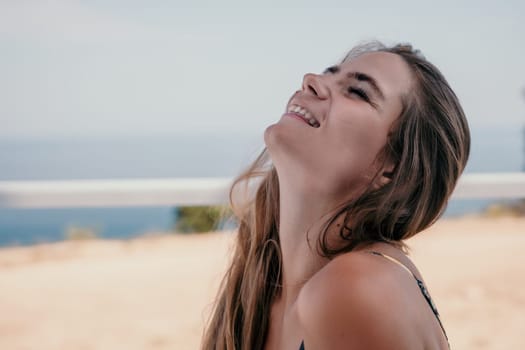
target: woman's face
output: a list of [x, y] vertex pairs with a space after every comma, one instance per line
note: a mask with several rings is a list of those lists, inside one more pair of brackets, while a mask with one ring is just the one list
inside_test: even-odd
[[402, 58], [395, 54], [383, 52], [372, 52], [363, 54], [328, 69], [322, 74], [305, 74], [301, 89], [292, 96], [283, 115], [278, 122], [268, 127], [264, 135], [266, 145], [278, 173], [280, 182], [319, 194], [345, 197], [362, 191], [369, 184], [372, 177], [378, 172], [391, 170], [392, 164], [378, 162], [376, 157], [386, 143], [390, 127], [402, 112], [402, 95], [408, 95], [411, 88], [411, 71]]

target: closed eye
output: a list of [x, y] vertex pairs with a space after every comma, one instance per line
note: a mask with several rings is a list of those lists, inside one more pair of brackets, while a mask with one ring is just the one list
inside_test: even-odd
[[378, 105], [371, 100], [369, 96], [363, 89], [350, 86], [347, 91], [348, 91], [349, 94], [353, 94], [357, 95], [360, 99], [366, 102], [372, 106], [372, 107], [377, 109], [378, 107]]
[[[347, 90], [347, 94], [354, 94], [364, 101], [370, 104], [374, 108], [378, 109], [378, 106], [363, 89], [351, 86]], [[373, 86], [378, 86], [373, 79], [367, 75], [363, 73], [355, 72], [351, 72], [347, 74], [347, 77], [352, 78], [369, 83], [373, 82]], [[323, 74], [337, 74], [340, 70], [340, 66], [330, 66], [324, 70]], [[384, 98], [380, 90], [379, 91], [380, 95], [383, 100]]]
[[365, 91], [359, 88], [351, 87], [349, 87], [348, 90], [349, 93], [358, 95], [360, 98], [367, 102], [371, 102], [370, 101], [369, 97]]

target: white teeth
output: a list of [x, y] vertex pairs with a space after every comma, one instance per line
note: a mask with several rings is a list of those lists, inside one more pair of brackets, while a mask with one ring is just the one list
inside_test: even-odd
[[310, 112], [305, 109], [301, 107], [296, 105], [292, 105], [288, 110], [289, 112], [293, 112], [299, 114], [304, 117], [304, 118], [310, 125], [315, 127], [319, 127], [320, 125]]

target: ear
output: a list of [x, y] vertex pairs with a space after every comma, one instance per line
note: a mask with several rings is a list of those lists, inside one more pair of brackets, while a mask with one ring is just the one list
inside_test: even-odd
[[390, 162], [386, 162], [376, 177], [373, 184], [374, 190], [380, 189], [382, 187], [391, 182], [394, 175], [395, 168], [394, 164]]

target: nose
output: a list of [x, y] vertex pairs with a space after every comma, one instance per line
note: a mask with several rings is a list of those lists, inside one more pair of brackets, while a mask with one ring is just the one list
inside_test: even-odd
[[319, 75], [311, 73], [306, 73], [303, 78], [302, 88], [303, 92], [314, 95], [320, 99], [326, 99], [329, 95], [329, 91], [327, 87], [322, 80], [322, 77]]

